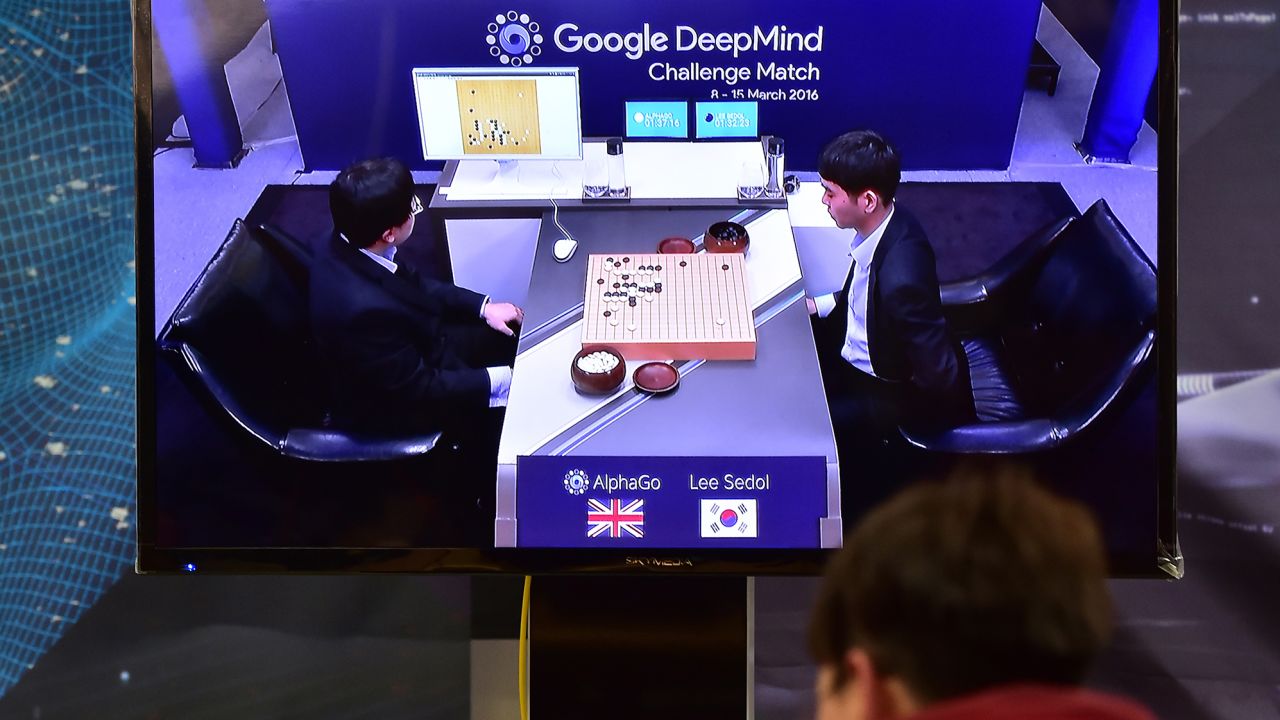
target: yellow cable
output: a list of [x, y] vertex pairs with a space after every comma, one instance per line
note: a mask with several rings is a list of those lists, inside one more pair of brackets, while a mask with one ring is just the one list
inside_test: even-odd
[[523, 590], [520, 626], [518, 642], [519, 647], [518, 664], [518, 687], [520, 716], [522, 720], [529, 720], [528, 697], [527, 691], [528, 675], [527, 661], [528, 653], [528, 630], [531, 584], [531, 576], [525, 576]]

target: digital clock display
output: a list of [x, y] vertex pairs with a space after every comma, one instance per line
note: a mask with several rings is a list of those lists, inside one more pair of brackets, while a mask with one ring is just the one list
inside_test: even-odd
[[751, 137], [758, 137], [758, 106], [755, 101], [749, 102], [699, 102], [695, 104], [696, 138]]
[[672, 138], [685, 139], [689, 138], [688, 103], [677, 101], [626, 101], [626, 137], [631, 138]]

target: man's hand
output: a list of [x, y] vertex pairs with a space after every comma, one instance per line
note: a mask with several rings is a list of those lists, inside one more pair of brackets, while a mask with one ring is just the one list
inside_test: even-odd
[[514, 328], [519, 328], [522, 323], [524, 314], [522, 309], [510, 303], [500, 303], [490, 302], [485, 305], [483, 312], [484, 319], [490, 327], [509, 336], [514, 336]]
[[815, 300], [812, 298], [806, 297], [805, 299], [807, 310], [810, 315], [817, 315], [818, 309]]

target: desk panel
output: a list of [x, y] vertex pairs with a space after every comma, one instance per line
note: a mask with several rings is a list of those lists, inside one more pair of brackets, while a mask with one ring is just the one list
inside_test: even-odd
[[[783, 467], [798, 467], [805, 483], [817, 482], [818, 508], [811, 514], [810, 547], [836, 547], [840, 541], [838, 465], [793, 239], [785, 211], [635, 209], [564, 212], [559, 219], [579, 240], [578, 254], [568, 263], [555, 263], [549, 248], [560, 232], [544, 219], [538, 242], [526, 310], [526, 327], [517, 357], [499, 457], [496, 540], [498, 547], [518, 545], [518, 509], [535, 506], [519, 493], [566, 493], [562, 477], [520, 483], [521, 457], [615, 458], [620, 472], [652, 458], [754, 458]], [[747, 225], [752, 241], [746, 264], [758, 345], [757, 358], [749, 361], [685, 361], [673, 363], [682, 375], [679, 389], [667, 395], [647, 395], [635, 389], [629, 379], [636, 363], [629, 361], [624, 386], [608, 397], [581, 395], [572, 386], [568, 365], [580, 347], [585, 256], [593, 252], [645, 251], [675, 223], [700, 228], [734, 215]], [[764, 537], [755, 547], [798, 547], [793, 534], [785, 542], [774, 536], [776, 544]]]

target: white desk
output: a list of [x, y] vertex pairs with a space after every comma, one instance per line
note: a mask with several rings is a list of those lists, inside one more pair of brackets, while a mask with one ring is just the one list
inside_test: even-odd
[[[431, 203], [432, 211], [443, 211], [454, 283], [500, 300], [522, 304], [528, 299], [528, 283], [543, 211], [552, 208], [553, 202], [560, 207], [738, 207], [736, 189], [743, 162], [764, 162], [762, 140], [741, 142], [629, 142], [624, 144], [625, 172], [633, 193], [630, 201], [582, 200], [582, 179], [585, 163], [605, 157], [604, 141], [584, 142], [584, 160], [550, 161], [519, 161], [514, 173], [515, 183], [508, 178], [495, 179], [494, 161], [448, 162]], [[785, 200], [751, 200], [749, 207], [785, 208]]]
[[850, 267], [849, 246], [853, 231], [838, 228], [822, 203], [823, 188], [819, 182], [803, 182], [798, 192], [788, 197], [788, 213], [804, 278], [804, 289], [810, 297], [839, 291]]
[[[838, 547], [841, 541], [840, 485], [835, 446], [787, 214], [781, 208], [740, 211], [736, 208], [576, 208], [563, 214], [562, 221], [582, 245], [570, 262], [557, 263], [550, 254], [554, 237], [545, 221], [539, 240], [498, 456], [495, 531], [496, 546], [667, 548], [677, 547], [732, 548], [755, 542], [758, 547]], [[629, 378], [637, 363], [629, 361], [627, 379], [612, 395], [580, 395], [571, 383], [569, 367], [581, 344], [584, 281], [589, 253], [648, 252], [663, 235], [697, 236], [699, 229], [733, 215], [747, 226], [752, 241], [746, 258], [748, 286], [758, 340], [756, 359], [736, 361], [676, 361], [682, 380], [671, 395], [649, 396], [635, 390]], [[566, 471], [666, 477], [666, 485], [638, 490], [648, 512], [644, 537], [591, 538], [581, 532], [585, 500], [565, 490]], [[698, 496], [727, 497], [692, 488], [691, 471], [712, 466], [716, 473], [774, 473], [774, 485], [742, 496], [760, 499], [759, 515], [768, 517], [758, 539], [698, 537]], [[592, 487], [596, 499], [606, 495]]]

